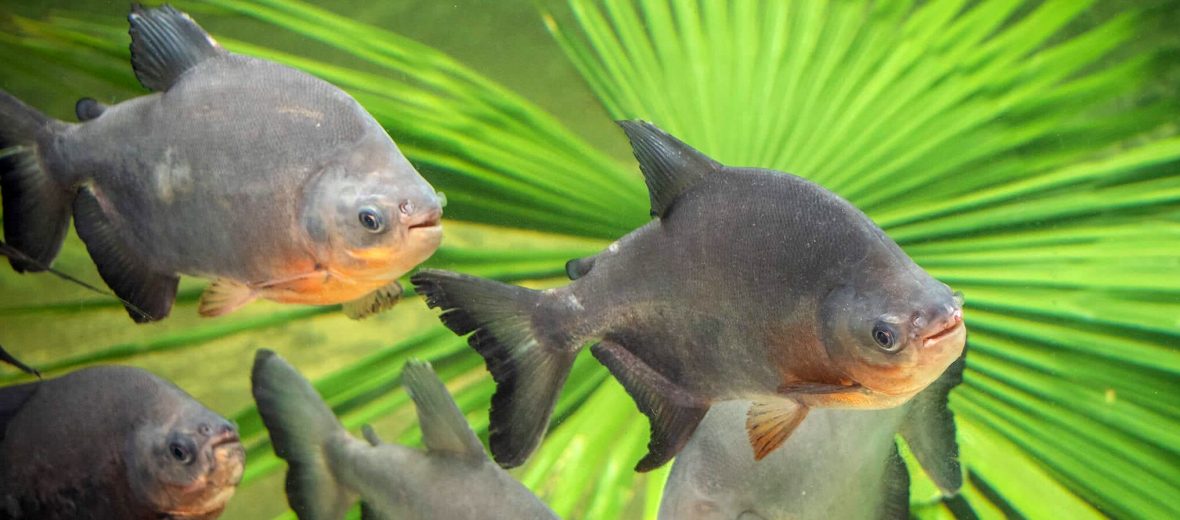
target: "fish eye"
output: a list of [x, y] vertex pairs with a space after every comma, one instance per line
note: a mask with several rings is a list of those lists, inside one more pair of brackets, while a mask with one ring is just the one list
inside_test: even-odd
[[381, 233], [385, 228], [385, 223], [380, 211], [372, 207], [364, 207], [359, 211], [358, 218], [362, 226], [367, 230], [373, 233]]
[[888, 324], [879, 321], [874, 326], [872, 332], [873, 339], [880, 348], [886, 352], [892, 353], [897, 351], [899, 346], [896, 341], [896, 334], [892, 328]]
[[189, 464], [193, 460], [191, 451], [185, 446], [177, 442], [172, 442], [169, 446], [170, 455], [177, 461], [183, 464]]

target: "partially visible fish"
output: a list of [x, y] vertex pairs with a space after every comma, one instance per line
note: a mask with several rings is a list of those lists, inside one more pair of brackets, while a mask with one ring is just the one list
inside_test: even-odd
[[82, 369], [57, 378], [0, 388], [0, 518], [39, 520], [105, 520], [109, 519], [138, 520], [210, 520], [220, 516], [242, 476], [245, 454], [235, 426], [172, 384], [141, 369], [121, 366], [102, 366]]
[[715, 404], [674, 462], [661, 501], [659, 518], [669, 520], [792, 520], [830, 518], [855, 519], [909, 519], [909, 475], [894, 438], [900, 432], [922, 467], [946, 496], [957, 494], [962, 482], [953, 417], [947, 406], [947, 394], [961, 379], [963, 362], [961, 358], [937, 381], [903, 406], [881, 410], [852, 410], [824, 409], [811, 412], [779, 450], [756, 462], [744, 445], [747, 436], [740, 425], [748, 404], [740, 400]]
[[142, 85], [157, 92], [108, 106], [87, 98], [76, 103], [77, 124], [53, 120], [0, 90], [0, 177], [5, 241], [28, 257], [9, 256], [17, 272], [46, 270], [58, 254], [71, 218], [105, 282], [126, 304], [129, 314], [138, 322], [159, 320], [170, 314], [180, 274], [215, 279], [201, 299], [199, 312], [207, 317], [228, 313], [257, 298], [299, 304], [345, 304], [345, 312], [357, 319], [393, 305], [402, 291], [396, 280], [434, 252], [441, 241], [440, 198], [401, 153], [381, 126], [349, 95], [318, 78], [275, 63], [227, 52], [188, 16], [167, 6], [149, 10], [135, 5], [130, 13], [132, 65]]
[[647, 122], [621, 121], [647, 183], [656, 220], [625, 236], [594, 257], [570, 261], [567, 271], [575, 281], [564, 287], [539, 291], [439, 270], [420, 270], [411, 279], [430, 306], [442, 309], [441, 321], [458, 335], [472, 333], [468, 343], [483, 356], [497, 386], [490, 412], [490, 445], [497, 461], [509, 467], [521, 464], [538, 445], [577, 352], [589, 341], [593, 355], [617, 378], [652, 424], [649, 451], [636, 467], [642, 472], [662, 465], [680, 450], [712, 403], [739, 398], [752, 401], [745, 423], [755, 458], [761, 458], [785, 441], [811, 408], [887, 408], [901, 405], [936, 379], [962, 353], [965, 335], [961, 297], [920, 268], [866, 215], [835, 194], [803, 178], [771, 170], [725, 167]]
[[381, 442], [369, 428], [365, 430], [366, 443], [349, 435], [308, 381], [283, 359], [269, 350], [258, 351], [253, 370], [253, 390], [260, 414], [270, 434], [277, 455], [288, 462], [287, 490], [288, 502], [301, 520], [339, 520], [358, 499], [362, 501], [362, 517], [377, 519], [544, 519], [558, 518], [548, 507], [485, 455], [482, 444], [470, 429], [464, 417], [428, 363], [409, 361], [403, 371], [403, 383], [415, 403], [426, 451]]

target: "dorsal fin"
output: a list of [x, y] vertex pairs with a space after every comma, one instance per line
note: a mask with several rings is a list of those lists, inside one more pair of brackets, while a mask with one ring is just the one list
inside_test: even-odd
[[147, 9], [135, 3], [128, 18], [130, 25], [132, 67], [138, 79], [146, 88], [156, 91], [165, 91], [186, 71], [207, 58], [223, 54], [225, 50], [186, 14], [166, 5], [156, 8]]
[[956, 431], [953, 414], [947, 405], [950, 391], [962, 381], [966, 352], [965, 348], [963, 354], [933, 383], [913, 398], [899, 432], [907, 443], [922, 468], [945, 495], [950, 496], [957, 494], [962, 484], [962, 476], [958, 455], [959, 451], [955, 435]]
[[724, 167], [723, 166], [690, 146], [648, 122], [636, 120], [618, 122], [627, 135], [646, 182], [650, 194], [652, 216], [662, 217], [681, 194], [706, 176]]
[[431, 452], [447, 452], [467, 457], [474, 461], [487, 459], [482, 445], [470, 428], [464, 416], [429, 363], [410, 359], [403, 370], [403, 382], [416, 406], [424, 443]]

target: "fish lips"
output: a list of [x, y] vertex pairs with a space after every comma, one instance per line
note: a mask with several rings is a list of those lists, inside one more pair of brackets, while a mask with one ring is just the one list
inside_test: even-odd
[[406, 229], [411, 232], [419, 232], [423, 231], [432, 232], [436, 232], [441, 231], [441, 221], [442, 211], [438, 207], [429, 211], [412, 216], [403, 218], [403, 223], [406, 224]]
[[[241, 480], [244, 471], [245, 451], [237, 432], [232, 430], [217, 434], [209, 439], [207, 445], [216, 464], [214, 474], [222, 474], [225, 478], [225, 484], [236, 486]], [[223, 475], [228, 468], [229, 474]]]
[[934, 332], [922, 338], [920, 348], [924, 350], [935, 349], [940, 349], [948, 345], [961, 345], [965, 342], [966, 328], [962, 316], [962, 309], [956, 308], [947, 319], [943, 321], [942, 326]]

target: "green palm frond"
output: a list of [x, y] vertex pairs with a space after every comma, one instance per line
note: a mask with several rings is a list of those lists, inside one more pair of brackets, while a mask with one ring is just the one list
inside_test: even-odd
[[[1055, 511], [1070, 502], [1076, 513], [1158, 518], [1177, 515], [1177, 504], [1164, 498], [1180, 493], [1180, 453], [1174, 432], [1180, 407], [1159, 397], [1180, 393], [1180, 276], [1180, 139], [1172, 137], [1178, 117], [1174, 98], [1140, 102], [1136, 96], [1160, 64], [1152, 50], [1124, 51], [1140, 31], [1145, 13], [1133, 9], [1084, 28], [1076, 24], [1088, 2], [928, 2], [914, 8], [903, 2], [768, 2], [764, 3], [576, 1], [545, 14], [550, 28], [614, 118], [648, 118], [725, 162], [793, 171], [826, 185], [864, 209], [926, 269], [967, 294], [971, 351], [966, 381], [952, 399], [964, 432], [964, 459], [974, 485], [986, 486], [1021, 514]], [[995, 450], [1014, 451], [1036, 467], [1014, 480], [1008, 464], [994, 464]], [[973, 506], [985, 498], [967, 494]]]
[[[574, 0], [539, 4], [539, 17], [612, 117], [650, 119], [725, 163], [787, 170], [821, 182], [863, 208], [928, 271], [967, 294], [971, 350], [965, 384], [952, 395], [968, 477], [963, 502], [978, 515], [1176, 517], [1180, 477], [1180, 408], [1171, 397], [1180, 393], [1180, 147], [1176, 96], [1158, 94], [1151, 81], [1177, 70], [1157, 49], [1133, 45], [1157, 13], [1143, 8], [1113, 9], [1110, 16], [1089, 16], [1093, 3], [1068, 0], [768, 1]], [[647, 220], [647, 198], [638, 172], [598, 151], [537, 106], [447, 55], [405, 37], [295, 0], [177, 2], [198, 19], [238, 16], [323, 45], [348, 62], [266, 43], [265, 34], [237, 40], [212, 31], [227, 48], [300, 67], [348, 90], [386, 127], [410, 159], [449, 200], [446, 243], [429, 265], [540, 286], [558, 283], [565, 259], [587, 255]], [[37, 365], [60, 371], [99, 361], [142, 365], [172, 379], [217, 409], [234, 413], [249, 451], [247, 475], [225, 518], [268, 518], [283, 513], [282, 462], [275, 458], [249, 398], [248, 367], [254, 348], [275, 348], [307, 374], [350, 429], [372, 422], [385, 438], [413, 444], [420, 434], [398, 377], [405, 358], [431, 359], [476, 431], [485, 437], [491, 384], [478, 357], [412, 297], [381, 317], [353, 323], [334, 310], [259, 303], [218, 321], [196, 319], [195, 300], [204, 282], [185, 279], [174, 315], [161, 324], [133, 328], [116, 302], [46, 277], [18, 276], [0, 269], [0, 342]], [[517, 474], [564, 518], [654, 518], [667, 468], [640, 476], [630, 470], [647, 445], [647, 424], [621, 388], [587, 355], [576, 361], [545, 443]], [[11, 69], [51, 89], [64, 89], [47, 70], [63, 70], [126, 98], [141, 92], [128, 66], [126, 24], [116, 16], [97, 22], [66, 12], [37, 20], [11, 18], [12, 33], [0, 32], [0, 53], [21, 55]], [[945, 517], [965, 506], [939, 500], [931, 484], [916, 473], [911, 498], [919, 517]], [[97, 283], [97, 275], [81, 244], [72, 236], [56, 266]]]

